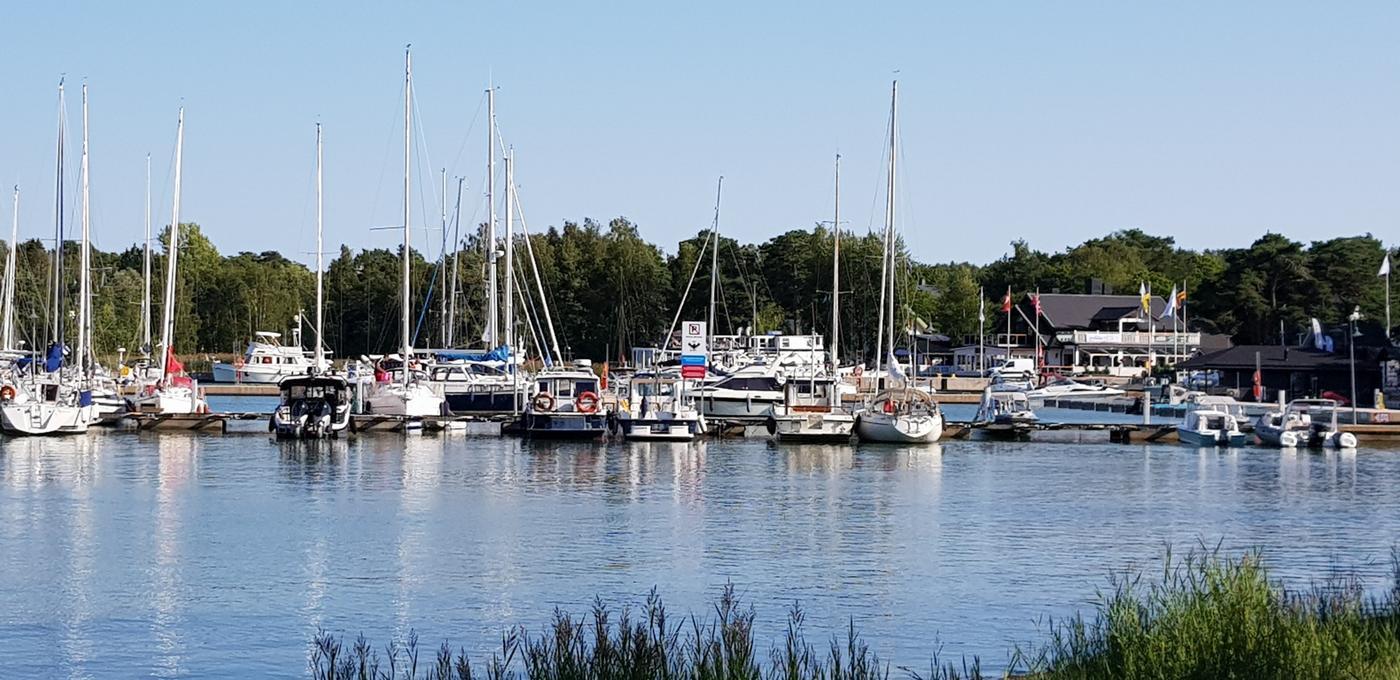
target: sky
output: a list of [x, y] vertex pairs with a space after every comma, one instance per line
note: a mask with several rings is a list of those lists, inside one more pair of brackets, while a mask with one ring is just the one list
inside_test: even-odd
[[842, 154], [842, 227], [860, 232], [881, 224], [891, 80], [899, 79], [899, 225], [917, 260], [989, 262], [1005, 255], [1016, 238], [1051, 252], [1118, 229], [1140, 228], [1192, 248], [1243, 246], [1270, 230], [1304, 241], [1369, 232], [1393, 244], [1400, 233], [1400, 2], [1139, 2], [614, 2], [576, 3], [342, 2], [20, 3], [6, 9], [0, 52], [0, 183], [21, 185], [21, 237], [51, 236], [58, 80], [66, 76], [70, 129], [69, 188], [76, 188], [80, 83], [89, 84], [92, 223], [97, 246], [117, 250], [142, 239], [146, 154], [152, 155], [154, 222], [169, 223], [176, 111], [187, 111], [181, 220], [198, 222], [222, 252], [277, 250], [306, 262], [314, 251], [314, 124], [324, 125], [326, 246], [395, 247], [402, 235], [378, 228], [401, 224], [403, 50], [411, 42], [418, 121], [413, 222], [417, 247], [438, 251], [440, 169], [464, 179], [464, 224], [485, 219], [485, 89], [495, 83], [500, 136], [516, 151], [515, 179], [530, 229], [624, 216], [667, 252], [713, 219], [716, 180], [724, 176], [720, 231], [749, 242], [832, 218], [834, 156]]

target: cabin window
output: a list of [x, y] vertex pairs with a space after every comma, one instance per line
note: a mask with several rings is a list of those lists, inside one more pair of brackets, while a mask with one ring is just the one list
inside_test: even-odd
[[549, 383], [546, 381], [541, 381], [538, 385], [538, 391], [541, 393], [549, 393]]
[[261, 363], [265, 364], [269, 364], [273, 362], [271, 357], [262, 357]]
[[566, 382], [557, 382], [558, 392], [559, 397], [571, 397], [573, 393], [571, 391], [571, 384]]
[[596, 384], [592, 381], [583, 380], [585, 381], [576, 381], [574, 384], [574, 390], [576, 394], [581, 394], [585, 392], [596, 392]]

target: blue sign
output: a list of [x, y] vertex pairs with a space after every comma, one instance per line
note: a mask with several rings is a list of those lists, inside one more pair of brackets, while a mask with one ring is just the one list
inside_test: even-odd
[[689, 354], [680, 356], [680, 362], [682, 366], [705, 366], [707, 362], [705, 355], [687, 355]]

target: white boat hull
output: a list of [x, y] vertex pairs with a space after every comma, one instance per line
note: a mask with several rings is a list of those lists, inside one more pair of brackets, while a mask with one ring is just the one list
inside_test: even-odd
[[1225, 432], [1213, 430], [1196, 431], [1178, 427], [1178, 438], [1182, 444], [1195, 447], [1228, 447], [1243, 446], [1248, 442], [1245, 434], [1238, 432]]
[[697, 395], [696, 400], [706, 418], [719, 420], [760, 421], [768, 417], [773, 411], [774, 406], [782, 404], [782, 395], [768, 396], [755, 398]]
[[64, 405], [40, 401], [30, 401], [22, 404], [11, 404], [0, 407], [0, 425], [6, 433], [24, 436], [70, 434], [78, 434], [85, 433], [91, 423], [95, 421], [97, 416], [95, 407], [90, 405], [86, 406]]
[[190, 414], [207, 412], [208, 408], [204, 400], [197, 395], [192, 388], [173, 386], [158, 388], [150, 393], [132, 400], [136, 410], [143, 412], [167, 414]]
[[866, 411], [860, 415], [857, 426], [857, 433], [861, 441], [876, 443], [901, 443], [908, 444], [937, 442], [942, 437], [944, 422], [941, 414], [907, 414], [899, 415]]
[[373, 391], [365, 400], [366, 410], [371, 414], [410, 417], [430, 417], [442, 415], [444, 398], [427, 385], [411, 384], [406, 387], [400, 383], [382, 383], [377, 385]]
[[618, 421], [624, 439], [628, 441], [679, 441], [686, 442], [694, 440], [698, 435], [703, 433], [705, 429], [702, 421], [695, 417], [687, 418], [683, 417], [673, 418], [660, 417], [634, 418], [624, 415]]
[[798, 413], [790, 414], [775, 414], [769, 422], [773, 436], [780, 442], [825, 442], [840, 443], [849, 442], [854, 432], [855, 418], [847, 413]]

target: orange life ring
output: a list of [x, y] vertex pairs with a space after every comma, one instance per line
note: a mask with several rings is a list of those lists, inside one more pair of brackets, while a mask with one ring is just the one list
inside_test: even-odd
[[599, 398], [597, 394], [591, 391], [585, 391], [577, 396], [574, 403], [580, 412], [588, 414], [594, 413], [598, 410], [599, 402]]
[[534, 409], [538, 411], [552, 411], [555, 406], [555, 398], [549, 393], [542, 392], [537, 394], [533, 401]]
[[16, 391], [14, 387], [10, 385], [5, 385], [0, 388], [0, 401], [8, 402], [13, 400], [16, 395]]

